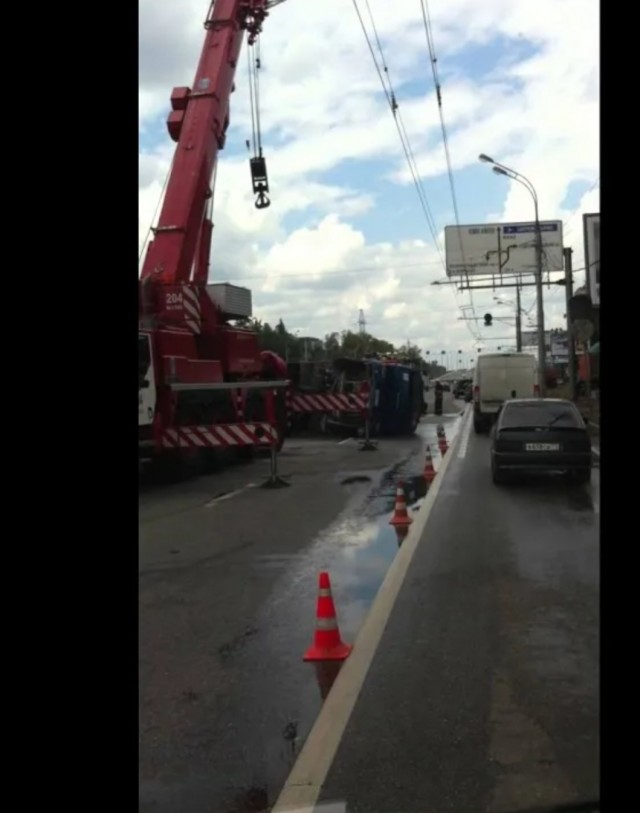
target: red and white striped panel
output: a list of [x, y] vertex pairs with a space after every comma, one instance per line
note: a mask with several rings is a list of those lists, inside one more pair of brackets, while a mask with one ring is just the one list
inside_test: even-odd
[[335, 394], [321, 394], [309, 395], [295, 394], [292, 399], [291, 406], [294, 412], [300, 413], [305, 412], [348, 411], [364, 411], [367, 406], [367, 400], [361, 396], [357, 395]]
[[[223, 424], [183, 427], [178, 427], [165, 430], [162, 436], [162, 445], [166, 448], [204, 447], [257, 446], [269, 446], [277, 442], [278, 438], [277, 430], [268, 423], [252, 423]], [[258, 429], [263, 430], [260, 437], [258, 433]]]
[[201, 332], [201, 318], [199, 297], [197, 291], [188, 285], [183, 285], [183, 307], [186, 325], [195, 333], [198, 334]]

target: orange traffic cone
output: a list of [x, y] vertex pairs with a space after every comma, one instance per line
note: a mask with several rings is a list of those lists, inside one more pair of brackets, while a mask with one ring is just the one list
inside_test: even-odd
[[319, 576], [319, 586], [316, 617], [316, 627], [314, 642], [304, 655], [303, 660], [308, 661], [341, 660], [347, 659], [353, 647], [344, 643], [341, 639], [337, 621], [336, 613], [331, 591], [329, 576], [328, 572], [321, 572]]
[[413, 520], [408, 514], [406, 500], [402, 482], [398, 482], [397, 486], [396, 495], [395, 508], [394, 513], [389, 523], [394, 526], [405, 526], [411, 524]]
[[433, 464], [431, 452], [429, 446], [426, 447], [425, 464], [424, 473], [424, 477], [427, 483], [431, 483], [435, 479], [436, 473]]

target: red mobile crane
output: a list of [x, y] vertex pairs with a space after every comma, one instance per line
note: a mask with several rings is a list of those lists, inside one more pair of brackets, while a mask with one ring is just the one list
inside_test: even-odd
[[[245, 31], [250, 46], [256, 41], [269, 8], [282, 0], [213, 0], [205, 22], [206, 37], [192, 88], [180, 87], [172, 90], [168, 132], [177, 145], [161, 212], [146, 253], [139, 281], [139, 456], [152, 458], [189, 471], [221, 447], [239, 447], [251, 450], [259, 446], [281, 448], [287, 421], [286, 394], [287, 365], [273, 354], [261, 354], [255, 333], [229, 324], [233, 320], [251, 317], [251, 291], [237, 286], [207, 283], [213, 224], [211, 218], [212, 191], [211, 182], [229, 122], [229, 100], [234, 88], [234, 76]], [[261, 152], [249, 161], [257, 208], [269, 206], [266, 166]]]

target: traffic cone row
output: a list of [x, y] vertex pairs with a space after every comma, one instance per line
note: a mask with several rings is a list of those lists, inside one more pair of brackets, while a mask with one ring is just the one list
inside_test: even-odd
[[[329, 574], [323, 571], [319, 575], [319, 583], [316, 616], [316, 627], [313, 644], [308, 648], [303, 657], [304, 661], [344, 661], [352, 650], [352, 645], [346, 644], [342, 641], [338, 625], [335, 607], [332, 595]], [[413, 521], [408, 512], [403, 482], [397, 482], [394, 512], [389, 524], [395, 527], [399, 547], [409, 533], [409, 527]], [[430, 448], [426, 447], [424, 478], [430, 484], [436, 476]], [[437, 429], [440, 452], [444, 455], [448, 447], [444, 428], [440, 424]]]

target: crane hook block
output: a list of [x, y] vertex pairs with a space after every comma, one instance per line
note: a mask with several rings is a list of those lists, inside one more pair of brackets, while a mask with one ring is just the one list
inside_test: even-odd
[[253, 191], [256, 196], [255, 206], [259, 209], [267, 208], [270, 204], [270, 200], [267, 193], [269, 192], [268, 180], [266, 168], [266, 159], [262, 156], [257, 156], [250, 159], [250, 163]]

